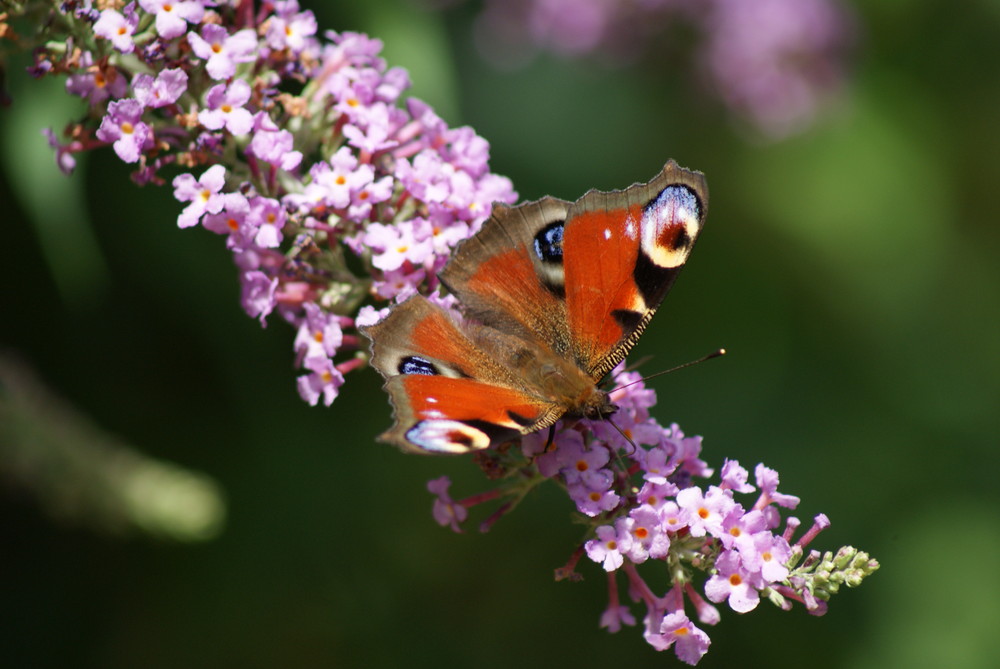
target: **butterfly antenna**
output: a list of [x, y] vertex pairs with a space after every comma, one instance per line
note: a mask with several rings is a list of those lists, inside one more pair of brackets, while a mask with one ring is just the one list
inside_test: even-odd
[[715, 358], [720, 357], [726, 354], [725, 348], [720, 348], [698, 359], [686, 362], [669, 369], [665, 370], [643, 377], [638, 380], [615, 388], [611, 392], [617, 391], [639, 383], [645, 382], [653, 378], [680, 370], [706, 361]]
[[624, 371], [629, 372], [633, 371], [639, 368], [646, 363], [650, 361], [654, 357], [651, 355], [646, 355], [633, 362], [631, 362], [625, 367]]

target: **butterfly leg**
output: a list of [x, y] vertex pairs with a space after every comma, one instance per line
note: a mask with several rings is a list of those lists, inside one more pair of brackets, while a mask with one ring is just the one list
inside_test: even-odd
[[549, 432], [543, 452], [546, 453], [552, 448], [554, 441], [554, 437], [556, 425], [554, 424], [549, 428]]
[[634, 454], [637, 449], [637, 447], [635, 443], [628, 434], [620, 428], [610, 416], [605, 417], [605, 419], [626, 441], [630, 445], [632, 450], [629, 454], [630, 455]]

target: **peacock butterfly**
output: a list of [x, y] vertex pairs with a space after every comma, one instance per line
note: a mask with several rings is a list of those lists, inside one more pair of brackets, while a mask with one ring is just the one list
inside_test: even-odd
[[515, 206], [496, 204], [479, 232], [460, 244], [439, 277], [463, 308], [464, 322], [456, 323], [445, 309], [417, 295], [396, 306], [383, 321], [362, 330], [371, 341], [372, 363], [387, 380], [385, 386], [395, 410], [396, 424], [379, 438], [410, 451], [429, 453], [460, 453], [483, 449], [550, 426], [561, 418], [606, 418], [617, 409], [597, 383], [622, 360], [640, 336], [682, 268], [704, 223], [708, 202], [707, 184], [701, 172], [687, 171], [671, 160], [650, 182], [611, 192], [590, 191], [573, 203], [549, 197]]

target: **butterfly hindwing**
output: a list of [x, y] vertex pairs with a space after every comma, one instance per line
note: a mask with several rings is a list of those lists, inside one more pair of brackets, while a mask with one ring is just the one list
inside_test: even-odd
[[405, 449], [427, 452], [458, 453], [481, 449], [540, 428], [542, 422], [553, 423], [556, 407], [525, 392], [515, 376], [469, 337], [478, 329], [459, 327], [443, 309], [420, 296], [415, 296], [394, 308], [386, 319], [366, 329], [364, 333], [372, 340], [372, 363], [387, 379], [386, 388], [396, 412], [396, 425], [380, 437]]
[[460, 301], [467, 316], [487, 326], [516, 335], [562, 354], [568, 353], [570, 342], [567, 328], [562, 249], [562, 232], [570, 203], [549, 197], [512, 207], [497, 203], [479, 233], [459, 245], [440, 276], [441, 280]]
[[707, 188], [702, 174], [681, 169], [671, 160], [657, 177], [645, 184], [637, 184], [625, 190], [610, 192], [590, 191], [570, 207], [563, 240], [567, 317], [573, 344], [573, 354], [579, 366], [597, 380], [619, 363], [637, 339], [662, 301], [684, 263], [702, 227], [707, 209]]

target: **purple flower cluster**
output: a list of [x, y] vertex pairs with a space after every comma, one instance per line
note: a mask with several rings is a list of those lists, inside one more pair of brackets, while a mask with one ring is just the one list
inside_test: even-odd
[[645, 0], [638, 2], [608, 2], [604, 0], [488, 0], [479, 21], [478, 37], [485, 52], [502, 59], [522, 58], [535, 46], [575, 59], [595, 52], [621, 60], [630, 60], [652, 47], [674, 25], [681, 24], [694, 29], [699, 36], [693, 59], [707, 86], [735, 114], [769, 137], [779, 138], [807, 127], [843, 84], [849, 43], [853, 32], [853, 19], [847, 7], [839, 0]]
[[[566, 567], [557, 571], [557, 578], [577, 577], [574, 564], [584, 554], [609, 573], [609, 605], [600, 617], [600, 626], [614, 632], [637, 621], [629, 608], [620, 603], [616, 573], [624, 573], [632, 599], [644, 605], [644, 639], [657, 650], [672, 648], [681, 660], [693, 665], [707, 652], [711, 639], [687, 615], [684, 602], [689, 602], [698, 623], [716, 625], [721, 615], [713, 603], [725, 602], [740, 614], [755, 609], [763, 596], [785, 610], [798, 600], [814, 615], [824, 614], [827, 600], [841, 582], [854, 586], [879, 565], [851, 547], [821, 558], [815, 551], [800, 565], [805, 547], [830, 521], [820, 513], [809, 531], [792, 543], [800, 521], [789, 516], [782, 531], [780, 509], [795, 509], [800, 499], [778, 491], [778, 473], [760, 464], [754, 471], [756, 486], [749, 484], [749, 472], [736, 461], [726, 461], [721, 469], [719, 484], [703, 487], [695, 483], [714, 474], [700, 457], [701, 437], [686, 437], [676, 424], [664, 429], [648, 412], [656, 401], [654, 391], [645, 387], [638, 374], [618, 368], [612, 376], [616, 388], [611, 397], [619, 407], [613, 421], [584, 421], [558, 427], [551, 445], [547, 433], [527, 435], [519, 453], [495, 456], [490, 468], [520, 472], [509, 486], [457, 502], [448, 495], [448, 478], [433, 480], [428, 487], [435, 494], [434, 519], [459, 532], [471, 506], [506, 496], [512, 498], [481, 526], [485, 529], [537, 484], [550, 479], [561, 485], [591, 528], [588, 537]], [[662, 564], [672, 581], [667, 593], [657, 596], [636, 567], [647, 562]], [[703, 588], [707, 601], [693, 587], [694, 574], [707, 573]], [[749, 508], [740, 503], [736, 495], [757, 494]]]
[[[318, 38], [315, 17], [292, 0], [263, 3], [257, 11], [250, 0], [222, 3], [205, 0], [140, 0], [98, 12], [73, 1], [54, 8], [52, 26], [70, 26], [66, 35], [48, 35], [53, 44], [62, 36], [69, 50], [37, 50], [34, 73], [68, 74], [67, 91], [89, 101], [92, 118], [70, 129], [71, 142], [62, 145], [49, 131], [61, 168], [72, 170], [76, 153], [110, 144], [120, 159], [137, 167], [133, 178], [140, 183], [164, 183], [163, 168], [180, 166], [189, 170], [172, 178], [174, 196], [184, 207], [177, 219], [179, 228], [199, 226], [225, 237], [239, 272], [244, 310], [263, 324], [275, 312], [297, 329], [294, 346], [300, 396], [311, 404], [333, 402], [347, 372], [365, 364], [356, 327], [376, 321], [391, 304], [419, 290], [432, 291], [454, 245], [478, 230], [495, 200], [512, 204], [517, 198], [509, 180], [489, 172], [489, 144], [469, 127], [451, 129], [425, 102], [401, 97], [410, 84], [406, 70], [388, 67], [379, 56], [381, 42], [361, 34], [329, 32]], [[348, 265], [347, 253], [360, 259]]]

